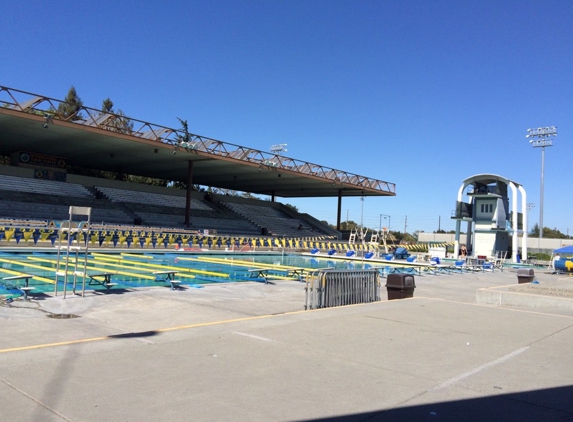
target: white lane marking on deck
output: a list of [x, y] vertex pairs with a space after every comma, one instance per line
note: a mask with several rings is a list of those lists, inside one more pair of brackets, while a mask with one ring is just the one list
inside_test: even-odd
[[449, 387], [460, 381], [478, 373], [489, 368], [507, 361], [529, 349], [529, 346], [525, 346], [510, 353], [502, 357], [480, 366], [450, 379], [442, 383], [437, 386], [430, 389], [427, 391], [436, 391], [444, 389]]
[[233, 334], [235, 334], [260, 340], [265, 341], [272, 341], [270, 339], [254, 335], [245, 333], [237, 332], [233, 332]]

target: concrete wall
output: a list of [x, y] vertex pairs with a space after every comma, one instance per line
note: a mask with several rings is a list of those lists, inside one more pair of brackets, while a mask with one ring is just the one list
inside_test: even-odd
[[[528, 245], [528, 249], [529, 253], [541, 251], [549, 254], [554, 250], [566, 246], [573, 245], [573, 239], [549, 239], [545, 238], [541, 239], [528, 237], [527, 241]], [[438, 243], [451, 242], [455, 242], [455, 234], [427, 233], [418, 233], [418, 241], [422, 243], [436, 242]], [[462, 234], [460, 237], [460, 244], [466, 244], [466, 235]], [[522, 248], [522, 238], [519, 236], [518, 243], [519, 247]]]
[[30, 168], [10, 166], [0, 165], [0, 174], [11, 176], [19, 177], [34, 178], [34, 169]]

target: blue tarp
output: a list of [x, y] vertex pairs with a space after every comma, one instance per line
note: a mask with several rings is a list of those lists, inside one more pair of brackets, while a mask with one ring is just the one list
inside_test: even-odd
[[396, 259], [405, 259], [409, 257], [410, 255], [408, 251], [406, 249], [402, 247], [398, 247], [394, 252], [394, 255]]
[[569, 254], [573, 254], [573, 245], [571, 246], [567, 246], [554, 250], [555, 253], [562, 253]]

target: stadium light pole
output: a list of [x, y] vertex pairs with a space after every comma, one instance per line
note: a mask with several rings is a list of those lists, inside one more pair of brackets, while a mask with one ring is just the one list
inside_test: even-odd
[[381, 231], [382, 225], [382, 217], [387, 218], [389, 223], [388, 226], [388, 231], [390, 231], [391, 221], [391, 217], [390, 215], [380, 214], [380, 220], [379, 227], [379, 231]]
[[557, 136], [557, 131], [555, 126], [550, 126], [548, 127], [541, 127], [534, 129], [528, 129], [527, 132], [526, 138], [530, 138], [531, 145], [535, 148], [541, 148], [541, 173], [540, 196], [540, 207], [538, 248], [540, 248], [540, 241], [543, 237], [543, 215], [544, 193], [544, 171], [545, 151], [545, 147], [553, 146], [551, 137]]

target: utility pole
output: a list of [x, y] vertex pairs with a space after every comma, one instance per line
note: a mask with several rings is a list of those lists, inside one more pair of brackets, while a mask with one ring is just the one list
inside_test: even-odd
[[404, 234], [408, 233], [407, 232], [407, 214], [405, 217], [404, 230]]

